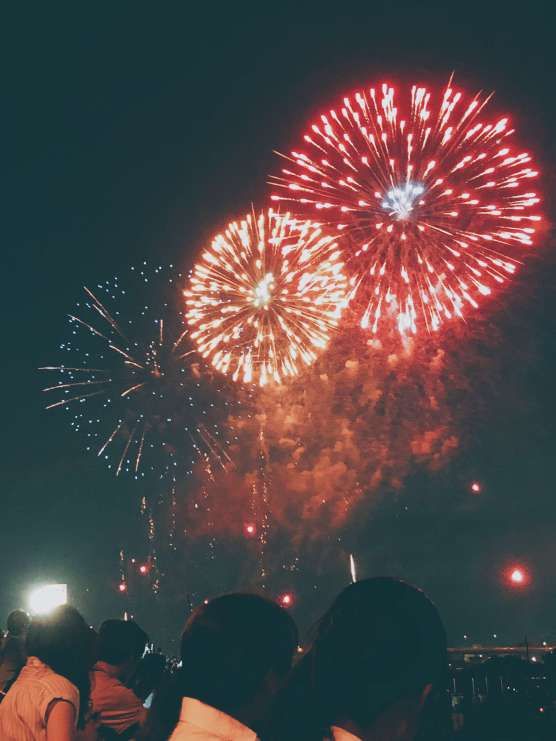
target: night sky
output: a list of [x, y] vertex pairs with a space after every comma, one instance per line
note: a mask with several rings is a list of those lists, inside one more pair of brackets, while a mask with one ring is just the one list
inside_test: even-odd
[[[435, 474], [416, 471], [400, 493], [384, 497], [344, 534], [363, 575], [392, 574], [407, 578], [429, 591], [444, 615], [452, 644], [461, 643], [465, 632], [480, 641], [495, 632], [504, 639], [556, 637], [555, 451], [556, 263], [552, 233], [556, 111], [553, 88], [556, 66], [554, 51], [555, 25], [547, 3], [365, 3], [315, 4], [311, 12], [298, 3], [252, 6], [213, 4], [177, 11], [177, 5], [159, 5], [150, 14], [127, 2], [104, 13], [93, 7], [29, 7], [4, 21], [4, 125], [2, 168], [6, 185], [3, 203], [3, 389], [0, 616], [20, 604], [27, 586], [45, 580], [68, 582], [77, 605], [93, 623], [122, 610], [117, 587], [119, 546], [132, 544], [140, 527], [135, 483], [118, 480], [84, 450], [63, 416], [44, 412], [38, 366], [52, 361], [64, 332], [64, 320], [85, 282], [107, 278], [144, 258], [173, 263], [186, 272], [198, 248], [221, 226], [253, 204], [264, 204], [267, 176], [276, 166], [272, 149], [288, 150], [312, 117], [341, 94], [377, 80], [443, 83], [452, 70], [463, 88], [496, 90], [496, 107], [511, 114], [521, 137], [542, 166], [547, 228], [540, 245], [499, 307], [484, 309], [481, 343], [490, 348], [491, 382], [480, 401], [472, 400], [460, 449], [447, 468]], [[298, 580], [296, 617], [307, 626], [347, 578], [347, 566], [328, 580], [314, 557]], [[517, 593], [502, 584], [503, 569], [517, 562], [527, 565], [533, 577], [530, 587]], [[166, 633], [164, 608], [148, 606], [148, 629]], [[485, 484], [483, 494], [474, 498], [467, 487], [476, 478]], [[219, 585], [226, 589], [230, 563], [222, 563]]]

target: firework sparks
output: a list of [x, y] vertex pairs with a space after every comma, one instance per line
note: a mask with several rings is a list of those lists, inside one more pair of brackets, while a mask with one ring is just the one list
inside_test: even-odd
[[532, 241], [539, 221], [537, 193], [531, 191], [530, 180], [538, 174], [529, 154], [511, 144], [512, 126], [505, 116], [489, 121], [482, 119], [490, 96], [478, 94], [470, 98], [453, 88], [451, 81], [437, 100], [425, 87], [412, 86], [408, 101], [396, 102], [394, 88], [387, 84], [344, 98], [341, 106], [321, 116], [305, 136], [305, 151], [295, 150], [286, 158], [290, 164], [270, 180], [277, 189], [272, 199], [286, 202], [294, 212], [324, 221], [344, 235], [352, 294], [356, 299], [361, 327], [377, 334], [385, 317], [393, 321], [402, 335], [415, 334], [424, 326], [430, 333], [454, 317], [463, 317], [468, 307], [476, 308], [482, 299], [502, 287], [517, 269]]
[[150, 303], [157, 300], [157, 288], [176, 290], [181, 276], [174, 273], [172, 266], [150, 269], [145, 262], [140, 269], [131, 268], [130, 281], [117, 278], [100, 284], [93, 290], [85, 287], [85, 299], [69, 317], [72, 337], [61, 344], [60, 349], [68, 362], [40, 369], [57, 374], [57, 382], [43, 389], [53, 399], [45, 408], [65, 408], [71, 416], [71, 425], [77, 431], [84, 431], [88, 441], [87, 447], [105, 459], [118, 476], [126, 470], [136, 477], [144, 475], [146, 469], [176, 475], [178, 465], [191, 466], [201, 453], [219, 457], [226, 455], [219, 439], [220, 432], [211, 411], [215, 406], [210, 392], [204, 386], [198, 366], [193, 357], [182, 315], [169, 304], [165, 294], [161, 303]]
[[348, 289], [347, 280], [343, 274], [339, 248], [333, 238], [323, 233], [320, 226], [309, 222], [299, 222], [269, 210], [229, 224], [225, 232], [216, 236], [195, 267], [189, 286], [184, 292], [187, 307], [186, 318], [192, 329], [191, 336], [203, 357], [209, 360], [216, 369], [234, 379], [263, 386], [270, 382], [281, 383], [285, 377], [296, 377], [302, 367], [311, 365], [327, 343], [345, 305]]

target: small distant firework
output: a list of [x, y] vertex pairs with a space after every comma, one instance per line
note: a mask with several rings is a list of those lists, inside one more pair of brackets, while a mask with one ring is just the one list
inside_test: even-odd
[[471, 492], [475, 494], [480, 494], [482, 491], [482, 485], [477, 481], [473, 481], [470, 486]]
[[352, 292], [362, 328], [378, 334], [385, 319], [392, 321], [401, 335], [436, 331], [452, 317], [464, 317], [466, 307], [476, 308], [482, 298], [501, 288], [516, 270], [531, 244], [540, 218], [537, 209], [539, 198], [528, 182], [538, 174], [529, 154], [509, 142], [514, 131], [506, 116], [485, 121], [482, 114], [491, 97], [478, 93], [471, 98], [454, 89], [451, 80], [438, 99], [424, 87], [413, 86], [397, 103], [394, 88], [386, 83], [344, 98], [340, 106], [323, 114], [304, 137], [305, 147], [294, 151], [286, 158], [291, 163], [270, 181], [277, 187], [272, 200], [286, 202], [296, 215], [319, 219], [345, 235], [346, 267], [350, 272]]
[[257, 534], [257, 528], [255, 524], [251, 522], [244, 524], [244, 528], [243, 528], [245, 536], [249, 538], [255, 537]]
[[524, 586], [528, 583], [530, 578], [528, 573], [526, 569], [521, 566], [517, 566], [510, 569], [508, 577], [511, 584], [518, 587]]
[[292, 592], [285, 592], [279, 596], [278, 601], [281, 606], [287, 609], [293, 606], [294, 602], [294, 598]]
[[160, 477], [168, 473], [175, 478], [180, 467], [187, 472], [202, 453], [221, 459], [224, 454], [215, 414], [214, 389], [209, 389], [200, 372], [193, 348], [188, 343], [188, 331], [178, 307], [172, 304], [172, 292], [176, 291], [178, 304], [181, 275], [175, 273], [172, 266], [150, 268], [145, 262], [139, 269], [132, 268], [123, 280], [118, 277], [84, 290], [84, 298], [69, 317], [71, 337], [60, 345], [61, 357], [59, 364], [40, 369], [56, 374], [58, 380], [43, 389], [52, 399], [45, 408], [63, 408], [71, 415], [72, 428], [86, 435], [87, 447], [106, 460], [117, 476], [125, 470], [136, 477], [145, 476], [145, 471], [155, 471]]
[[340, 252], [333, 237], [324, 233], [318, 224], [293, 220], [286, 214], [281, 215], [271, 211], [245, 216], [241, 221], [230, 223], [224, 233], [216, 236], [195, 267], [188, 288], [184, 292], [187, 307], [186, 318], [192, 329], [191, 335], [200, 353], [219, 371], [232, 377], [234, 381], [264, 385], [271, 381], [280, 384], [285, 378], [296, 376], [304, 366], [311, 365], [326, 345], [346, 303], [348, 284], [343, 274]]

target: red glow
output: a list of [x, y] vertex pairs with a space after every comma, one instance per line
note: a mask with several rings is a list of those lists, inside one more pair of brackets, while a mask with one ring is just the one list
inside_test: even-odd
[[280, 595], [279, 600], [278, 600], [280, 605], [285, 608], [289, 608], [289, 607], [293, 606], [294, 600], [292, 593], [287, 592]]
[[524, 582], [525, 578], [524, 572], [520, 569], [514, 569], [511, 574], [511, 579], [513, 583], [520, 584]]
[[139, 572], [143, 575], [149, 574], [148, 573], [149, 569], [147, 565], [146, 564], [142, 564], [139, 568]]
[[529, 574], [525, 568], [521, 566], [516, 566], [511, 568], [508, 572], [507, 577], [511, 585], [517, 587], [521, 587], [525, 586], [529, 583], [530, 579]]
[[482, 489], [482, 487], [480, 483], [476, 481], [472, 482], [472, 483], [470, 487], [472, 492], [476, 494], [477, 494], [481, 493]]
[[257, 528], [255, 524], [250, 522], [244, 524], [244, 532], [247, 537], [252, 537], [256, 535], [257, 533]]
[[127, 590], [127, 586], [125, 582], [121, 582], [118, 586], [119, 591], [122, 593], [126, 592]]

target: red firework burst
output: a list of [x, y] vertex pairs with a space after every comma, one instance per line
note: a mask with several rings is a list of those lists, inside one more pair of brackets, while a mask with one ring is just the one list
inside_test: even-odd
[[305, 147], [286, 156], [291, 164], [270, 180], [279, 189], [271, 199], [288, 202], [289, 209], [318, 218], [344, 233], [353, 296], [357, 296], [361, 326], [376, 334], [383, 319], [394, 320], [400, 333], [416, 333], [423, 327], [435, 332], [447, 320], [464, 315], [466, 307], [476, 308], [480, 300], [502, 286], [516, 270], [527, 248], [532, 245], [536, 224], [542, 219], [535, 210], [540, 199], [527, 183], [538, 174], [528, 153], [511, 146], [510, 138], [514, 131], [506, 117], [485, 121], [482, 116], [491, 96], [478, 94], [471, 98], [455, 90], [450, 82], [437, 100], [425, 87], [413, 86], [398, 108], [394, 88], [386, 84], [344, 98], [341, 106], [322, 115], [304, 137]]

